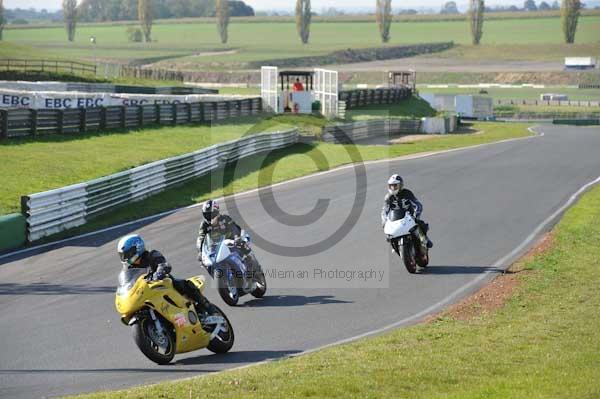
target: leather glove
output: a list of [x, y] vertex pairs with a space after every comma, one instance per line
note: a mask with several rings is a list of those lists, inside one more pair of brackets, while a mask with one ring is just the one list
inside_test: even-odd
[[163, 263], [158, 265], [156, 272], [154, 274], [154, 279], [157, 280], [162, 280], [166, 278], [169, 274], [171, 272], [172, 268], [169, 263]]

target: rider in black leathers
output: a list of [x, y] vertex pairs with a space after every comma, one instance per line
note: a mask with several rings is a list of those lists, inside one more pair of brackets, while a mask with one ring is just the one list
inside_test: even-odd
[[[428, 233], [429, 225], [420, 219], [423, 209], [421, 202], [416, 197], [413, 192], [405, 188], [403, 180], [401, 176], [397, 174], [393, 174], [388, 181], [388, 192], [384, 199], [384, 204], [381, 215], [382, 225], [385, 225], [388, 215], [391, 210], [402, 210], [405, 212], [411, 212], [416, 219], [416, 221], [425, 235]], [[429, 249], [434, 245], [427, 236], [427, 245]]]
[[204, 203], [202, 208], [203, 220], [200, 226], [197, 241], [197, 248], [200, 252], [198, 258], [201, 262], [201, 252], [202, 244], [207, 234], [211, 234], [211, 237], [219, 237], [223, 236], [227, 239], [235, 240], [236, 247], [244, 259], [250, 253], [250, 249], [246, 240], [242, 235], [242, 230], [240, 226], [235, 223], [231, 217], [220, 213], [218, 204], [213, 200], [209, 200]]

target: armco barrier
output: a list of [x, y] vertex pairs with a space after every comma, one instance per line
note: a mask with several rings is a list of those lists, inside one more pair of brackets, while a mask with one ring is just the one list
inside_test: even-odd
[[364, 121], [345, 124], [339, 124], [324, 126], [322, 133], [322, 139], [327, 142], [350, 144], [355, 141], [375, 137], [406, 133], [415, 133], [420, 131], [421, 124], [421, 120], [384, 119], [386, 120], [378, 120]]
[[457, 127], [457, 121], [455, 116], [445, 117], [414, 119], [392, 119], [364, 121], [345, 124], [337, 124], [325, 126], [322, 132], [322, 139], [327, 142], [342, 143], [348, 144], [356, 141], [374, 137], [389, 136], [404, 134], [426, 133], [431, 134], [443, 134], [455, 131]]
[[249, 98], [238, 100], [176, 104], [166, 104], [127, 106], [106, 107], [58, 110], [46, 109], [35, 110], [27, 109], [16, 109], [0, 110], [0, 139], [33, 136], [40, 134], [80, 133], [100, 130], [138, 128], [149, 125], [172, 125], [209, 122], [244, 116], [256, 115], [262, 112], [262, 98]]
[[0, 216], [0, 251], [3, 251], [13, 249], [23, 245], [26, 241], [26, 218], [20, 214], [9, 214], [11, 215]]
[[178, 184], [224, 166], [228, 163], [245, 157], [291, 145], [298, 142], [298, 129], [292, 129], [287, 131], [249, 136], [238, 140], [219, 144], [188, 154], [151, 163], [123, 172], [84, 183], [76, 184], [63, 188], [21, 197], [22, 213], [27, 219], [27, 239], [31, 242], [52, 234], [85, 224], [92, 217], [106, 212], [119, 205], [139, 200]]

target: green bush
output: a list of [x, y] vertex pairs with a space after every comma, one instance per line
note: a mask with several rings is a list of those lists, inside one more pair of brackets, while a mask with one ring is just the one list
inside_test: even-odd
[[143, 34], [140, 28], [130, 27], [128, 27], [127, 32], [128, 41], [131, 42], [142, 42], [143, 40]]

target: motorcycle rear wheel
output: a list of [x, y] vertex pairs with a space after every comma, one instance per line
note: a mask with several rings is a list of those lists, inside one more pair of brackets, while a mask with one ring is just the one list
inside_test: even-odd
[[267, 287], [266, 278], [262, 270], [261, 270], [257, 272], [256, 273], [255, 281], [257, 284], [257, 286], [255, 290], [250, 293], [256, 298], [262, 298], [265, 294], [267, 290]]
[[226, 322], [227, 331], [223, 331], [221, 332], [211, 340], [207, 347], [207, 349], [214, 353], [219, 354], [225, 353], [229, 351], [232, 347], [235, 339], [234, 332], [233, 328], [229, 320], [223, 312], [217, 306], [213, 305], [216, 311], [211, 314], [214, 315], [218, 315], [224, 318]]
[[[142, 353], [150, 360], [160, 365], [164, 365], [170, 363], [174, 357], [175, 353], [175, 340], [172, 334], [167, 331], [164, 332], [164, 338], [167, 342], [156, 342], [152, 335], [157, 335], [156, 328], [153, 320], [148, 317], [142, 317], [137, 323], [132, 326], [133, 330], [133, 337], [136, 344]], [[165, 346], [164, 353], [161, 353], [161, 344]], [[163, 325], [164, 330], [167, 327]]]

